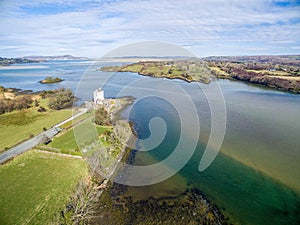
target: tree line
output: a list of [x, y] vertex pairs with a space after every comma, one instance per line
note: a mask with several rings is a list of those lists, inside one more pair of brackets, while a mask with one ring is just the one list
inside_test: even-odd
[[30, 107], [33, 101], [30, 96], [24, 96], [14, 99], [1, 99], [0, 102], [0, 114], [6, 113], [11, 111], [25, 109]]
[[[54, 110], [58, 110], [66, 108], [71, 107], [76, 99], [71, 90], [62, 88], [56, 90], [44, 91], [40, 92], [40, 96], [45, 99], [46, 98], [50, 99], [49, 100], [48, 107]], [[0, 114], [11, 112], [15, 110], [20, 110], [29, 108], [34, 105], [35, 107], [39, 106], [38, 100], [35, 100], [33, 105], [33, 101], [31, 95], [23, 95], [17, 97], [13, 99], [6, 98], [2, 99], [0, 99]], [[41, 107], [37, 110], [40, 112], [45, 112], [46, 110], [45, 108], [40, 106]], [[4, 87], [2, 91], [2, 92], [5, 91]]]

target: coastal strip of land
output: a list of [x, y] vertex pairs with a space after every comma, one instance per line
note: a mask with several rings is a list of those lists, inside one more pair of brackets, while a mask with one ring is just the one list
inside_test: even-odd
[[180, 79], [189, 82], [197, 82], [208, 83], [215, 78], [237, 80], [261, 86], [265, 86], [269, 88], [298, 94], [300, 93], [300, 56], [257, 56], [245, 57], [211, 57], [200, 59], [193, 58], [189, 59], [167, 59], [164, 61], [160, 59], [156, 61], [154, 60], [141, 61], [134, 63], [127, 64], [119, 66], [104, 66], [99, 69], [108, 72], [131, 72], [146, 76], [161, 78], [176, 79]]
[[[9, 224], [23, 223], [27, 224], [58, 223], [65, 223], [68, 215], [70, 219], [70, 224], [74, 222], [78, 216], [78, 212], [81, 216], [80, 221], [89, 220], [88, 212], [92, 212], [84, 206], [92, 205], [92, 199], [87, 198], [83, 201], [84, 205], [80, 205], [80, 202], [74, 202], [75, 195], [80, 193], [82, 198], [85, 196], [81, 189], [82, 185], [88, 184], [97, 195], [100, 199], [101, 193], [109, 188], [109, 178], [117, 172], [119, 164], [123, 157], [129, 150], [115, 137], [114, 126], [103, 126], [94, 124], [93, 113], [95, 109], [91, 107], [88, 111], [83, 107], [75, 116], [55, 125], [53, 129], [59, 131], [58, 135], [51, 137], [51, 142], [40, 142], [36, 143], [27, 151], [8, 161], [0, 166], [0, 176], [2, 180], [0, 199], [0, 213], [4, 216], [0, 218], [0, 223]], [[91, 158], [82, 154], [77, 145], [76, 138], [73, 132], [74, 128], [84, 129], [85, 124], [89, 124], [96, 127], [97, 131], [96, 140], [91, 141], [101, 142], [101, 148], [95, 148], [96, 151], [106, 151], [106, 156], [110, 156], [115, 158], [114, 163], [109, 164], [105, 163], [106, 158], [98, 158], [100, 160], [99, 168], [107, 171], [108, 176], [98, 179], [102, 173], [96, 174], [92, 164], [87, 163]], [[105, 105], [110, 111], [109, 117], [123, 109], [132, 101], [132, 98], [127, 97], [119, 99], [106, 99], [114, 102], [111, 106]], [[131, 134], [129, 125], [126, 121], [116, 126], [120, 135], [125, 138]], [[32, 107], [26, 110], [35, 110], [39, 107], [46, 107], [44, 100], [39, 99], [39, 106]], [[16, 195], [15, 190], [22, 187], [21, 195]], [[89, 148], [94, 142], [84, 144], [83, 148]], [[13, 112], [5, 113], [1, 116], [11, 116]], [[32, 196], [37, 196], [33, 201], [29, 200]], [[43, 135], [45, 132], [53, 130], [52, 128], [40, 134]], [[9, 149], [2, 154], [10, 153]], [[90, 137], [84, 138], [88, 141]], [[9, 213], [12, 209], [14, 212]], [[51, 94], [47, 92], [43, 94]], [[27, 144], [26, 140], [23, 144]], [[86, 104], [90, 106], [93, 104]]]
[[193, 82], [197, 81], [198, 82], [209, 83], [210, 81], [211, 73], [207, 65], [203, 62], [199, 60], [172, 60], [168, 61], [144, 61], [127, 65], [121, 66], [104, 66], [99, 69], [103, 71], [114, 72], [130, 72], [137, 73], [141, 75], [155, 77], [160, 78], [177, 79], [181, 79], [188, 82]]

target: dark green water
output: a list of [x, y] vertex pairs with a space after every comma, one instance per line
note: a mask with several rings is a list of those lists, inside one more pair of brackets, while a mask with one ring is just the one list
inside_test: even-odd
[[[210, 115], [207, 103], [201, 94], [193, 92], [193, 86], [189, 84], [181, 84], [193, 94], [200, 115], [201, 131], [198, 146], [189, 162], [175, 176], [164, 182], [147, 187], [130, 187], [129, 192], [138, 198], [157, 197], [169, 195], [175, 195], [187, 188], [198, 188], [213, 202], [236, 224], [300, 224], [300, 199], [299, 182], [300, 142], [299, 138], [300, 124], [299, 114], [300, 110], [300, 101], [299, 96], [273, 91], [265, 90], [239, 83], [233, 82], [221, 81], [222, 88], [225, 96], [227, 111], [227, 128], [225, 138], [220, 152], [209, 168], [202, 172], [198, 172], [198, 166], [207, 142], [210, 130]], [[148, 98], [136, 104], [130, 113], [132, 122], [134, 121], [140, 138], [145, 138], [150, 135], [148, 124], [152, 117], [159, 117], [163, 118], [168, 127], [168, 132], [163, 142], [156, 148], [148, 152], [136, 152], [135, 165], [148, 165], [164, 159], [171, 154], [178, 141], [180, 134], [180, 123], [175, 109], [164, 101], [156, 98]], [[189, 138], [189, 133], [197, 128], [191, 126], [191, 130], [185, 133], [185, 138]], [[147, 149], [147, 145], [139, 147]]]

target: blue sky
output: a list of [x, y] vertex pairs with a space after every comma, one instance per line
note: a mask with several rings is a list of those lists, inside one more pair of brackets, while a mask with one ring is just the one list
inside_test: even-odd
[[114, 49], [124, 45], [145, 41], [161, 41], [181, 46], [185, 48], [199, 56], [224, 55], [256, 55], [279, 54], [300, 54], [300, 1], [270, 0], [182, 0], [113, 0], [109, 1], [97, 0], [42, 0], [20, 1], [0, 0], [0, 57], [16, 57], [28, 55], [53, 55], [70, 54], [78, 56], [100, 57]]

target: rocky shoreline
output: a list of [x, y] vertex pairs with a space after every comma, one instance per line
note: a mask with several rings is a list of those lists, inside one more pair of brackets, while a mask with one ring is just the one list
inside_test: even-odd
[[[226, 224], [231, 224], [228, 218], [225, 217], [217, 206], [210, 201], [208, 199], [199, 189], [187, 189], [179, 195], [170, 197], [168, 196], [157, 198], [152, 197], [141, 200], [134, 201], [134, 196], [128, 194], [126, 185], [115, 183], [110, 183], [99, 199], [99, 210], [97, 214], [101, 215], [94, 220], [92, 224], [105, 224], [109, 225], [118, 224], [124, 224], [128, 225], [137, 224], [141, 225], [156, 224], [213, 224], [217, 225]], [[127, 149], [123, 155], [123, 159], [129, 164], [135, 163], [134, 161], [136, 150]], [[134, 129], [131, 123], [131, 128], [135, 133]]]
[[136, 224], [142, 225], [157, 224], [211, 224], [218, 225], [231, 224], [228, 218], [225, 217], [217, 207], [213, 204], [197, 189], [188, 189], [180, 195], [173, 197], [151, 198], [135, 201], [133, 200], [132, 196], [125, 194], [127, 187], [124, 185], [113, 183], [103, 194], [99, 202], [99, 217], [94, 219], [91, 224], [106, 224], [108, 225], [119, 224], [129, 225]]

